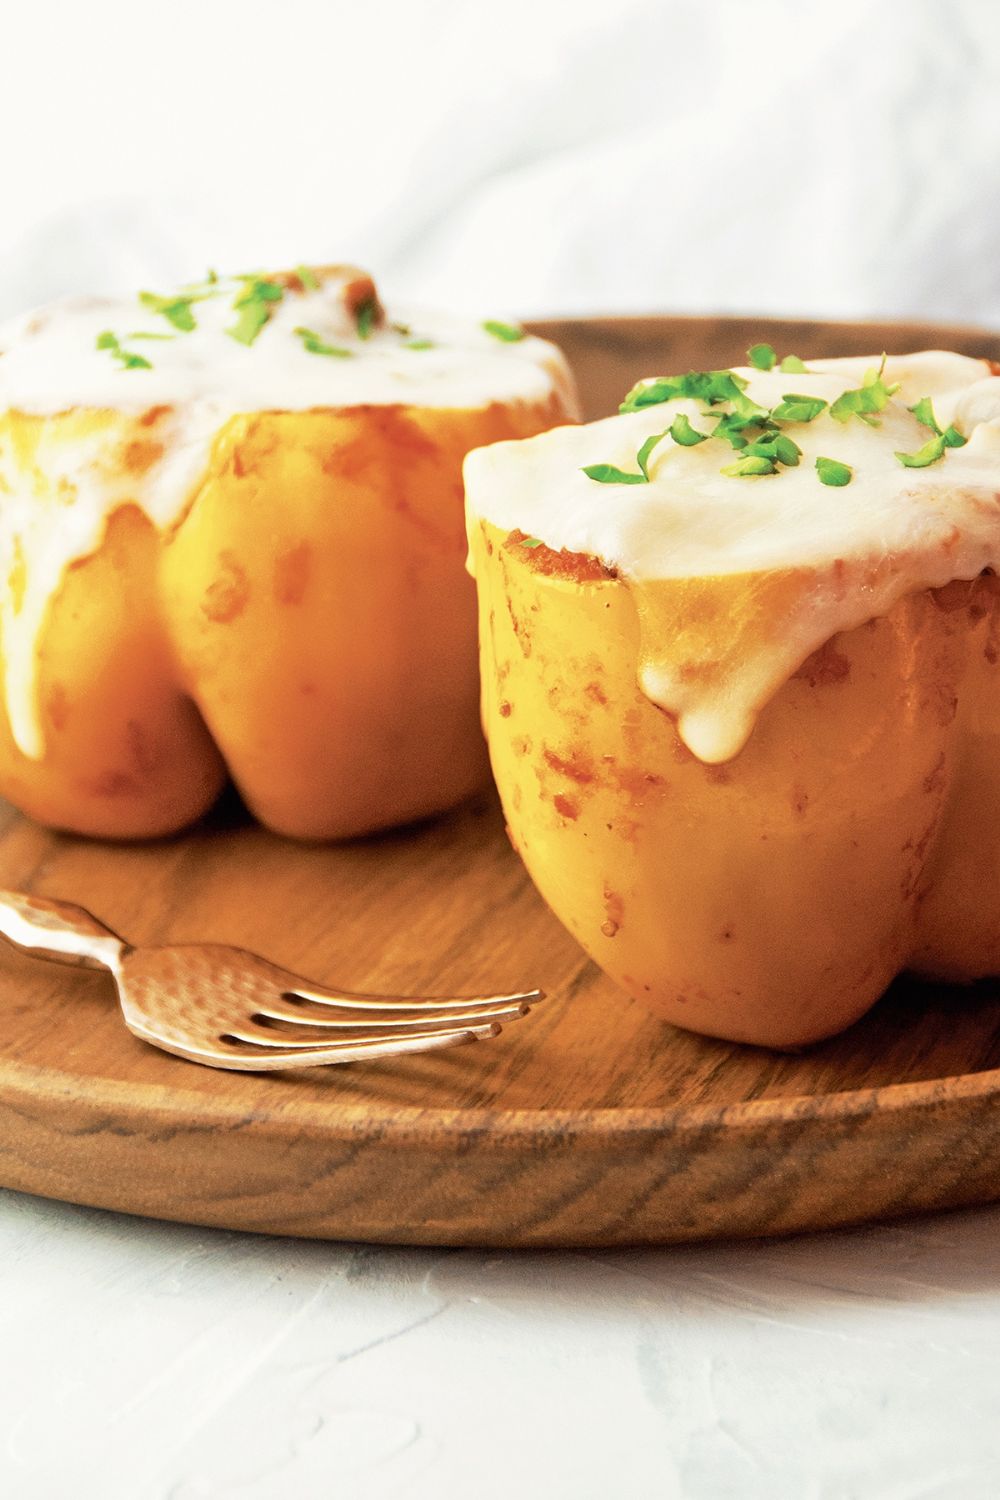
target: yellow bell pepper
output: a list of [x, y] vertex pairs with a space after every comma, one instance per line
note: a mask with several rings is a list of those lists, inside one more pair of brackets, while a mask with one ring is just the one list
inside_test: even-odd
[[[34, 692], [44, 750], [40, 757], [25, 753], [0, 706], [0, 794], [43, 823], [94, 836], [129, 838], [166, 834], [184, 827], [209, 809], [230, 774], [254, 814], [276, 831], [302, 838], [343, 838], [434, 813], [459, 801], [484, 778], [485, 756], [478, 722], [474, 588], [464, 569], [461, 461], [469, 447], [535, 433], [569, 414], [555, 395], [550, 401], [454, 410], [389, 405], [248, 415], [229, 418], [216, 437], [205, 474], [176, 524], [161, 533], [139, 506], [122, 502], [110, 510], [100, 545], [66, 569], [48, 601], [34, 651]], [[64, 523], [50, 465], [61, 448], [98, 434], [104, 469], [116, 494], [158, 454], [158, 409], [139, 414], [79, 408], [48, 416], [9, 410], [0, 415], [0, 481], [31, 495], [53, 527]], [[36, 564], [29, 546], [15, 546], [7, 584], [15, 613]]]
[[[595, 961], [624, 989], [676, 1025], [726, 1038], [788, 1049], [836, 1033], [860, 1017], [904, 967], [960, 980], [1000, 971], [1000, 694], [1000, 586], [992, 575], [904, 596], [886, 616], [839, 635], [814, 654], [770, 699], [743, 751], [724, 764], [704, 764], [680, 742], [672, 720], [636, 686], [641, 633], [633, 591], [590, 556], [560, 552], [475, 519], [469, 537], [479, 590], [483, 712], [492, 762], [512, 840], [544, 898]], [[753, 607], [733, 620], [733, 640], [781, 629], [782, 576], [707, 581], [717, 600], [726, 587]], [[657, 618], [676, 621], [678, 661], [689, 647], [683, 632], [696, 627], [706, 579], [673, 579], [655, 584]]]

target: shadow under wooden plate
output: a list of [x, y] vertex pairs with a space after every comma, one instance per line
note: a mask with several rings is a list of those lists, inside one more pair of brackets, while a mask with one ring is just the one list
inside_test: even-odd
[[[0, 947], [0, 1183], [65, 1200], [200, 1224], [328, 1238], [435, 1244], [604, 1245], [788, 1232], [1000, 1198], [1000, 985], [958, 990], [899, 982], [868, 1017], [844, 1035], [793, 1057], [706, 1040], [658, 1024], [601, 976], [541, 903], [507, 844], [495, 800], [489, 797], [433, 824], [339, 847], [296, 846], [250, 825], [230, 801], [200, 828], [177, 840], [127, 847], [53, 835], [0, 808], [0, 884], [82, 902], [135, 942], [215, 940], [254, 948], [289, 969], [355, 989], [424, 993], [543, 986], [551, 998], [492, 1042], [384, 1063], [256, 1077], [202, 1070], [150, 1049], [124, 1031], [105, 976], [44, 965]], [[803, 355], [939, 345], [1000, 358], [1000, 337], [970, 330], [709, 319], [606, 319], [544, 325], [578, 365], [589, 413], [607, 412], [637, 375], [734, 362], [758, 338]]]

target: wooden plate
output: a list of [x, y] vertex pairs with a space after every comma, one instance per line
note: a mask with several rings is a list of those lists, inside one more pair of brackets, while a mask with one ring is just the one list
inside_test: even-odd
[[[489, 1043], [388, 1063], [256, 1077], [211, 1072], [155, 1052], [124, 1032], [106, 978], [0, 952], [0, 1183], [51, 1197], [193, 1223], [320, 1237], [437, 1244], [609, 1245], [800, 1230], [1000, 1198], [1000, 985], [958, 991], [899, 983], [864, 1021], [840, 1038], [792, 1057], [700, 1039], [662, 1026], [606, 982], [544, 908], [508, 845], [492, 798], [445, 819], [383, 838], [333, 848], [292, 845], [251, 826], [233, 802], [184, 838], [140, 846], [111, 845], [48, 834], [7, 810], [0, 811], [0, 884], [81, 901], [135, 941], [215, 939], [257, 948], [285, 967], [353, 988], [424, 992], [542, 985], [551, 997], [534, 1014]], [[939, 345], [1000, 357], [1000, 338], [972, 330], [695, 319], [637, 319], [545, 324], [578, 364], [590, 415], [608, 411], [636, 375], [732, 362], [757, 338], [804, 355]]]

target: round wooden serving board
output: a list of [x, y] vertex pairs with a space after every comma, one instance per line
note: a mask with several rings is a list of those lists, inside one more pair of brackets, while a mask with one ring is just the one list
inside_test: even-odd
[[[899, 983], [865, 1020], [841, 1037], [792, 1057], [706, 1040], [658, 1024], [602, 977], [543, 906], [506, 841], [496, 803], [490, 797], [430, 825], [340, 847], [293, 845], [250, 825], [233, 800], [187, 837], [133, 847], [51, 835], [0, 806], [0, 884], [84, 903], [134, 942], [215, 940], [253, 948], [293, 971], [358, 990], [437, 993], [542, 986], [550, 996], [532, 1015], [488, 1042], [392, 1062], [258, 1076], [212, 1072], [154, 1051], [125, 1032], [105, 976], [34, 962], [0, 945], [0, 1184], [57, 1198], [185, 1222], [335, 1239], [504, 1246], [603, 1245], [787, 1232], [1000, 1198], [1000, 985], [954, 990]], [[1000, 337], [966, 329], [764, 321], [648, 318], [549, 323], [539, 329], [563, 343], [581, 378], [588, 416], [608, 413], [638, 375], [736, 363], [755, 340], [804, 356], [941, 346], [1000, 358]]]

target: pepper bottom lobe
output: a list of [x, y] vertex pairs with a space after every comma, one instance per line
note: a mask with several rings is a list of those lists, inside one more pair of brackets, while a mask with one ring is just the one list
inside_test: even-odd
[[616, 984], [672, 1024], [716, 1037], [790, 1049], [838, 1033], [862, 1016], [902, 969], [964, 981], [1000, 970], [1000, 757], [1000, 704], [996, 684], [1000, 596], [991, 576], [905, 597], [887, 615], [836, 637], [810, 658], [764, 707], [745, 749], [728, 763], [706, 765], [683, 746], [671, 718], [638, 691], [639, 625], [633, 597], [617, 578], [545, 571], [536, 555], [487, 523], [474, 525], [472, 546], [479, 591], [483, 715], [494, 773], [513, 842], [546, 903]]

